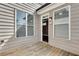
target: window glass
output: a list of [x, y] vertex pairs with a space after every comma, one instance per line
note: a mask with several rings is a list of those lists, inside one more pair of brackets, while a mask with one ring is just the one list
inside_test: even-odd
[[26, 36], [26, 13], [21, 11], [17, 10], [17, 17], [16, 21], [17, 27], [17, 37], [22, 37]]
[[27, 36], [33, 36], [34, 34], [34, 20], [33, 15], [29, 14], [27, 16]]
[[69, 39], [69, 35], [70, 31], [69, 33], [70, 28], [69, 30], [70, 27], [69, 22], [70, 24], [69, 19], [70, 21], [69, 16], [69, 6], [65, 6], [67, 7], [61, 8], [59, 9], [54, 12], [54, 38], [60, 38]]
[[69, 16], [69, 10], [68, 9], [70, 8], [65, 8], [60, 10], [59, 10], [55, 12], [55, 19], [64, 18]]
[[27, 26], [27, 35], [29, 36], [33, 36], [34, 32], [34, 27], [32, 26]]
[[27, 24], [28, 26], [31, 25], [29, 26], [33, 25], [33, 15], [29, 14], [27, 16], [28, 20], [27, 18]]
[[29, 36], [33, 36], [34, 34], [34, 22], [33, 15], [29, 14], [30, 13], [23, 12], [19, 10], [16, 10], [16, 25], [17, 29], [16, 33], [17, 37], [25, 37], [26, 35]]

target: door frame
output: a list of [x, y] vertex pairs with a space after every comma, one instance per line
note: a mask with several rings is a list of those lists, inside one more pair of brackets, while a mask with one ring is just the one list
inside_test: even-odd
[[[41, 15], [40, 19], [41, 17], [41, 41], [43, 41], [43, 40], [42, 37], [43, 39], [42, 34], [42, 28], [43, 30], [42, 25], [42, 20], [44, 16], [48, 16], [45, 18], [49, 18], [49, 13], [48, 13]], [[49, 29], [49, 19], [48, 21], [48, 31]], [[48, 32], [48, 41], [49, 39], [49, 30]]]

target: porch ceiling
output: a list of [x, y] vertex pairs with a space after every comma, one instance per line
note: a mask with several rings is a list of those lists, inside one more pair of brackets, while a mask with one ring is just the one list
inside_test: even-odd
[[46, 3], [0, 3], [0, 4], [14, 8], [20, 10], [28, 12], [33, 14], [36, 10], [45, 4]]
[[45, 4], [46, 3], [23, 3], [25, 6], [26, 4], [26, 6], [30, 11], [34, 12], [39, 8]]

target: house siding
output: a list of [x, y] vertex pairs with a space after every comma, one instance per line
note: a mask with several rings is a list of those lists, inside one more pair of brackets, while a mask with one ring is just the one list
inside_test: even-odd
[[[49, 31], [48, 29], [49, 33], [49, 43], [47, 44], [51, 44], [49, 45], [54, 46], [62, 49], [72, 53], [77, 54], [79, 55], [79, 6], [78, 8], [79, 4], [79, 3], [67, 3], [63, 5], [51, 10], [47, 12], [46, 13], [49, 13], [50, 18], [51, 17], [53, 17], [53, 11], [66, 6], [70, 5], [71, 7], [71, 20], [70, 18], [71, 24], [71, 40], [67, 39], [62, 39], [64, 38], [56, 37], [54, 40], [53, 38], [53, 20], [52, 18], [52, 23], [50, 24], [49, 25]], [[40, 30], [41, 30], [41, 29], [40, 28]], [[40, 35], [41, 35], [41, 34], [40, 33]], [[45, 13], [44, 13], [44, 14], [45, 14]]]
[[[8, 50], [6, 49], [14, 48], [18, 46], [22, 45], [22, 43], [32, 43], [30, 42], [34, 43], [38, 41], [39, 41], [38, 36], [39, 36], [38, 33], [38, 25], [39, 27], [38, 23], [39, 19], [36, 18], [39, 17], [35, 12], [34, 15], [35, 15], [34, 18], [35, 16], [34, 22], [35, 22], [34, 26], [35, 32], [34, 30], [35, 34], [34, 36], [20, 37], [16, 38], [18, 37], [15, 38], [15, 24], [16, 26], [15, 21], [15, 9], [16, 9], [26, 12], [31, 12], [27, 10], [26, 6], [24, 7], [23, 5], [19, 4], [15, 4], [9, 3], [11, 4], [3, 3], [5, 4], [1, 3], [0, 4], [0, 41], [3, 40], [9, 39], [9, 40], [5, 45], [5, 47], [4, 45], [1, 51]], [[38, 20], [35, 20], [36, 19]]]
[[[5, 46], [4, 46], [2, 50], [6, 50], [10, 48], [14, 48], [15, 47], [20, 46], [20, 44], [24, 43], [28, 43], [29, 44], [30, 43], [31, 45], [31, 41], [33, 43], [34, 41], [34, 43], [40, 40], [41, 40], [41, 24], [40, 26], [41, 23], [40, 16], [36, 14], [35, 15], [35, 35], [31, 37], [24, 37], [16, 38], [14, 37], [15, 33], [15, 9], [22, 10], [26, 12], [27, 11], [27, 7], [26, 10], [23, 6], [22, 8], [22, 5], [16, 5], [16, 6], [13, 4], [0, 4], [0, 41], [2, 37], [4, 39], [8, 38], [9, 39], [9, 43], [8, 41]], [[78, 12], [79, 8], [79, 6], [78, 8], [79, 4], [77, 3], [69, 3], [71, 4], [67, 3], [68, 4], [65, 4], [61, 6], [51, 10], [45, 13], [49, 13], [49, 16], [52, 17], [53, 17], [53, 11], [62, 7], [69, 5], [71, 5], [71, 40], [65, 39], [61, 39], [63, 38], [58, 37], [55, 39], [53, 39], [53, 19], [52, 18], [52, 23], [50, 24], [49, 25], [49, 31], [48, 29], [49, 33], [49, 43], [47, 44], [51, 44], [49, 45], [54, 46], [62, 49], [72, 53], [77, 54], [79, 55], [79, 10]], [[5, 34], [7, 35], [3, 34], [6, 32], [9, 33], [10, 31], [10, 34]], [[4, 27], [4, 28], [1, 27], [5, 26]], [[1, 24], [4, 23], [6, 24]], [[5, 28], [7, 29], [4, 29]]]
[[12, 37], [13, 35], [14, 37], [14, 22], [15, 24], [14, 19], [14, 8], [12, 8], [5, 6], [1, 4], [0, 5], [0, 40], [3, 40], [4, 38], [4, 40]]

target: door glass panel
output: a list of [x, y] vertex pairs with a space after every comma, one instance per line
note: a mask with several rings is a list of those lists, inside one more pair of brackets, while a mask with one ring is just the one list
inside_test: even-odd
[[17, 29], [17, 37], [22, 37], [26, 36], [26, 13], [21, 11], [17, 10], [17, 15], [16, 13], [17, 17], [16, 21]]

